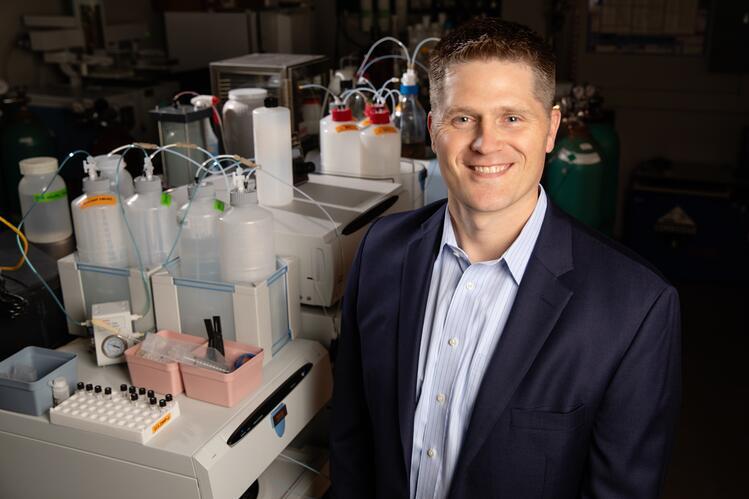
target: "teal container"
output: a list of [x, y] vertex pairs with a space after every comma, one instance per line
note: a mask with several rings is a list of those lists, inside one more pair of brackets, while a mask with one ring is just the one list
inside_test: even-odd
[[52, 134], [35, 115], [26, 108], [25, 102], [19, 101], [8, 105], [5, 109], [8, 113], [0, 133], [0, 160], [2, 164], [2, 177], [3, 195], [7, 212], [17, 215], [21, 215], [21, 210], [18, 193], [18, 184], [21, 178], [19, 163], [22, 159], [43, 156], [56, 156], [56, 150], [54, 138]]
[[601, 206], [604, 192], [605, 164], [599, 147], [581, 123], [576, 122], [569, 125], [566, 134], [558, 140], [553, 153], [548, 156], [544, 180], [545, 188], [548, 195], [561, 209], [592, 228], [601, 230], [604, 220], [604, 211]]
[[620, 158], [620, 144], [619, 137], [613, 125], [605, 121], [594, 121], [586, 123], [588, 130], [595, 141], [599, 145], [604, 164], [603, 192], [601, 197], [603, 218], [601, 230], [612, 236], [617, 212], [619, 166]]

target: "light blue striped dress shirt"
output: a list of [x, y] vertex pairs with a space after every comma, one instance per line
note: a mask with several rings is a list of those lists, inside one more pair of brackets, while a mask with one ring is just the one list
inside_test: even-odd
[[458, 245], [449, 213], [446, 208], [440, 250], [434, 265], [426, 308], [420, 348], [417, 384], [417, 403], [414, 419], [413, 447], [411, 465], [410, 490], [412, 499], [433, 499], [447, 496], [478, 391], [489, 361], [501, 336], [543, 221], [547, 205], [546, 193], [539, 185], [539, 197], [534, 211], [516, 239], [499, 259], [471, 264], [466, 254]]

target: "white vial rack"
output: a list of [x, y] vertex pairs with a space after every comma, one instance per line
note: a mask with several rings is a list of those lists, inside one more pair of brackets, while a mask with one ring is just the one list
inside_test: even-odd
[[80, 392], [75, 394], [58, 406], [50, 409], [50, 419], [52, 423], [100, 433], [122, 439], [137, 442], [144, 444], [161, 431], [180, 415], [178, 401], [173, 401], [163, 408], [152, 408], [147, 400], [141, 399], [135, 401], [127, 400], [120, 395], [114, 394], [109, 398], [88, 392]]

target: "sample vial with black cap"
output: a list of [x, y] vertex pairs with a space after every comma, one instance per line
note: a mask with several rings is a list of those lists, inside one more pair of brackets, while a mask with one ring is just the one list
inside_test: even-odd
[[130, 385], [128, 389], [129, 394], [136, 394], [137, 392], [136, 386]]
[[93, 396], [93, 385], [91, 384], [86, 384], [85, 388], [87, 397], [88, 396]]
[[76, 386], [76, 393], [82, 393], [85, 389], [85, 384], [82, 382], [78, 382]]
[[140, 397], [142, 397], [146, 395], [146, 388], [142, 387], [138, 388], [138, 393]]
[[148, 390], [147, 392], [147, 396], [149, 399], [149, 400], [154, 397], [155, 397], [155, 393], [154, 390]]
[[102, 392], [102, 388], [100, 385], [96, 385], [94, 388], [94, 395], [97, 399], [101, 397]]
[[127, 400], [128, 396], [128, 386], [125, 384], [121, 384], [120, 387], [120, 391], [121, 397], [125, 400]]
[[130, 396], [130, 403], [132, 404], [136, 404], [138, 400], [138, 394], [136, 393], [131, 393]]
[[165, 400], [167, 404], [168, 407], [172, 407], [173, 403], [173, 398], [172, 394], [168, 393], [166, 394], [165, 395]]
[[160, 401], [159, 399], [159, 408], [162, 413], [166, 410], [167, 403], [165, 399], [161, 399]]
[[112, 400], [112, 388], [110, 387], [106, 387], [104, 390], [104, 399], [107, 400]]
[[157, 412], [159, 411], [158, 404], [156, 397], [152, 396], [150, 397], [149, 398], [149, 405], [152, 413], [153, 412]]

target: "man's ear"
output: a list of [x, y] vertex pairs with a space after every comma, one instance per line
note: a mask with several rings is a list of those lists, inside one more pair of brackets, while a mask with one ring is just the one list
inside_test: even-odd
[[554, 149], [555, 141], [556, 136], [561, 122], [561, 113], [557, 106], [554, 106], [550, 112], [550, 122], [549, 129], [546, 142], [546, 153], [550, 153]]
[[434, 151], [435, 137], [433, 131], [433, 127], [434, 121], [432, 112], [431, 109], [427, 115], [427, 127], [430, 138], [431, 147], [432, 151], [436, 153], [435, 149]]

